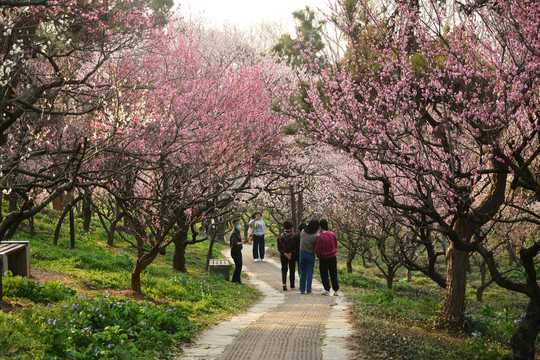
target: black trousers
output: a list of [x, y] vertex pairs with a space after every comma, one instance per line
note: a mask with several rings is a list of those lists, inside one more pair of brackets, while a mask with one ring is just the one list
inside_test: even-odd
[[286, 284], [287, 282], [287, 273], [289, 270], [290, 278], [290, 287], [294, 287], [295, 285], [295, 275], [296, 261], [293, 256], [290, 261], [287, 257], [281, 255], [281, 264], [282, 280], [282, 284]]
[[337, 260], [336, 256], [331, 258], [323, 258], [319, 259], [319, 264], [320, 274], [323, 286], [326, 291], [330, 291], [329, 274], [330, 274], [331, 281], [332, 285], [332, 289], [335, 291], [339, 291], [339, 286], [337, 274]]
[[231, 281], [234, 282], [240, 283], [241, 282], [241, 278], [240, 276], [243, 263], [242, 260], [242, 254], [241, 249], [234, 249], [238, 247], [236, 246], [231, 249], [231, 256], [233, 259], [235, 264], [235, 268], [233, 276]]

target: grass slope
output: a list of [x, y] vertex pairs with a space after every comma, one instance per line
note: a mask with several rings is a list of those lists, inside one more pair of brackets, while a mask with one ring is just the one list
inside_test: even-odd
[[[188, 247], [186, 257], [189, 275], [172, 272], [172, 247], [147, 268], [142, 277], [143, 294], [135, 294], [130, 291], [130, 274], [135, 264], [136, 254], [130, 245], [117, 238], [114, 248], [106, 246], [106, 234], [97, 220], [93, 221], [89, 233], [83, 233], [81, 220], [76, 218], [76, 248], [70, 251], [67, 223], [63, 228], [59, 246], [52, 246], [52, 237], [58, 216], [56, 212], [49, 210], [37, 215], [35, 219], [36, 236], [32, 238], [22, 230], [17, 233], [14, 240], [30, 240], [32, 278], [4, 277], [4, 300], [0, 317], [0, 358], [21, 359], [147, 359], [166, 358], [179, 351], [180, 346], [193, 340], [196, 335], [209, 326], [246, 309], [262, 296], [254, 289], [225, 281], [222, 277], [206, 275], [204, 270], [205, 258], [208, 250], [206, 242]], [[221, 257], [222, 244], [214, 246], [213, 257]]]

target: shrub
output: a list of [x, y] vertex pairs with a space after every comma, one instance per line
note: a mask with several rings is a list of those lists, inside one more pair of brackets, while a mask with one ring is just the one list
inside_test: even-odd
[[473, 360], [511, 360], [513, 357], [511, 353], [507, 352], [503, 352], [498, 344], [488, 341], [480, 337], [475, 337], [471, 343], [467, 348], [467, 352], [470, 354], [474, 354]]
[[473, 337], [479, 341], [483, 341], [488, 339], [503, 343], [507, 343], [517, 327], [523, 315], [513, 314], [507, 306], [500, 311], [496, 311], [490, 304], [486, 303], [482, 307], [479, 313], [472, 316], [470, 327]]
[[131, 271], [135, 265], [135, 261], [125, 252], [116, 256], [104, 251], [97, 251], [95, 252], [80, 252], [76, 259], [76, 268], [90, 270], [98, 270], [112, 272]]
[[374, 291], [375, 292], [367, 293], [361, 297], [363, 301], [369, 304], [375, 305], [388, 304], [393, 302], [395, 296], [393, 291], [389, 289], [385, 288], [381, 288]]
[[24, 353], [30, 354], [35, 353], [35, 348], [39, 346], [35, 338], [30, 335], [25, 323], [15, 315], [9, 313], [7, 314], [0, 311], [0, 359], [8, 358], [12, 358], [19, 354]]
[[348, 273], [338, 270], [339, 283], [346, 286], [350, 286], [360, 288], [374, 288], [382, 285], [382, 282], [377, 279], [369, 278], [357, 273]]
[[128, 299], [123, 301], [113, 298], [106, 297], [97, 299], [81, 299], [67, 304], [63, 304], [61, 309], [51, 309], [49, 314], [32, 316], [34, 322], [40, 329], [40, 335], [47, 339], [45, 352], [53, 358], [98, 359], [108, 358], [123, 359], [139, 358], [140, 352], [152, 353], [156, 355], [162, 352], [178, 341], [188, 341], [193, 335], [197, 328], [192, 325], [185, 312], [174, 308], [166, 309], [147, 302], [138, 303]]
[[3, 289], [5, 296], [25, 298], [37, 303], [49, 303], [61, 301], [73, 296], [76, 294], [76, 290], [73, 289], [57, 281], [46, 282], [45, 284], [35, 282], [19, 276], [12, 277], [8, 276], [3, 281]]
[[409, 282], [405, 279], [400, 279], [396, 285], [396, 288], [400, 290], [412, 291], [416, 290], [415, 286], [410, 282]]

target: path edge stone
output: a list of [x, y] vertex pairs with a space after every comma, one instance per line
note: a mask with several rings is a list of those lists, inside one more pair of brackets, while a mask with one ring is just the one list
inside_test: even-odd
[[[250, 283], [263, 293], [264, 299], [242, 313], [234, 316], [230, 319], [220, 323], [202, 332], [197, 338], [196, 342], [188, 346], [182, 348], [183, 352], [177, 359], [188, 360], [203, 360], [218, 359], [223, 353], [228, 345], [232, 343], [234, 339], [239, 333], [272, 309], [277, 306], [285, 302], [285, 295], [264, 282], [258, 279], [243, 266], [243, 270], [248, 276]], [[234, 263], [230, 255], [230, 251], [224, 250], [221, 252], [229, 261]]]

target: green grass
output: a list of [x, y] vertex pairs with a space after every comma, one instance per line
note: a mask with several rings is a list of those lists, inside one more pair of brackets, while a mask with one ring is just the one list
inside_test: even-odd
[[[130, 274], [136, 262], [136, 251], [128, 244], [117, 237], [114, 247], [107, 247], [107, 236], [97, 220], [93, 219], [90, 231], [86, 234], [82, 229], [82, 219], [76, 219], [76, 249], [69, 249], [69, 235], [67, 225], [63, 227], [58, 246], [53, 246], [52, 236], [59, 214], [49, 209], [35, 217], [36, 237], [30, 238], [23, 226], [13, 239], [30, 241], [31, 265], [33, 271], [56, 279], [42, 284], [34, 280], [17, 277], [4, 277], [4, 302], [0, 317], [0, 358], [27, 359], [45, 358], [58, 359], [148, 359], [163, 358], [178, 352], [181, 345], [190, 341], [205, 328], [247, 308], [256, 302], [261, 296], [255, 289], [227, 282], [222, 277], [206, 275], [204, 267], [208, 246], [207, 241], [188, 247], [186, 257], [187, 275], [172, 271], [173, 247], [168, 248], [166, 254], [157, 258], [143, 273], [141, 279], [143, 293], [129, 300]], [[213, 257], [221, 257], [222, 244], [214, 244]]]
[[[353, 302], [353, 315], [356, 332], [354, 344], [359, 359], [432, 360], [452, 360], [456, 359], [473, 360], [487, 359], [498, 360], [512, 359], [509, 340], [525, 310], [527, 302], [526, 298], [494, 286], [487, 289], [484, 295], [485, 303], [477, 303], [475, 294], [479, 281], [479, 274], [474, 272], [469, 275], [466, 310], [467, 326], [468, 333], [452, 334], [436, 328], [435, 323], [444, 299], [444, 289], [439, 288], [433, 281], [415, 272], [410, 283], [405, 280], [406, 274], [403, 269], [398, 272], [392, 290], [387, 289], [385, 280], [374, 265], [362, 266], [359, 260], [354, 262], [354, 270], [352, 274], [345, 273], [344, 254], [341, 250], [338, 255], [340, 285]], [[444, 264], [438, 269], [444, 273]]]
[[[32, 270], [39, 269], [57, 278], [43, 285], [20, 278], [4, 278], [5, 303], [0, 315], [0, 358], [27, 359], [45, 358], [88, 359], [144, 359], [165, 358], [205, 328], [247, 308], [260, 298], [260, 294], [251, 288], [230, 283], [217, 276], [207, 276], [204, 270], [207, 242], [188, 247], [186, 257], [187, 275], [172, 272], [173, 247], [169, 248], [164, 256], [160, 256], [142, 274], [143, 293], [135, 302], [124, 297], [129, 294], [130, 274], [135, 263], [135, 251], [118, 237], [113, 248], [107, 246], [107, 236], [95, 218], [88, 233], [82, 232], [82, 221], [76, 218], [76, 247], [70, 251], [67, 225], [63, 227], [58, 247], [51, 244], [58, 214], [50, 209], [36, 216], [35, 225], [37, 233], [34, 238], [20, 230], [14, 239], [30, 240]], [[399, 270], [392, 290], [385, 289], [386, 282], [373, 264], [362, 267], [358, 258], [352, 274], [345, 273], [344, 252], [342, 248], [338, 255], [340, 285], [353, 302], [352, 313], [356, 332], [354, 344], [360, 359], [426, 359], [501, 360], [509, 358], [509, 338], [526, 306], [526, 298], [493, 286], [485, 290], [484, 303], [477, 303], [475, 292], [480, 283], [477, 271], [469, 275], [467, 293], [467, 313], [469, 334], [449, 334], [436, 328], [434, 324], [444, 298], [444, 291], [423, 275], [415, 273], [411, 283], [405, 282], [405, 271]], [[277, 255], [276, 238], [267, 234], [268, 255]], [[212, 257], [220, 257], [224, 245], [216, 244]], [[445, 265], [442, 261], [437, 268], [444, 273]], [[120, 312], [119, 303], [125, 308]]]

